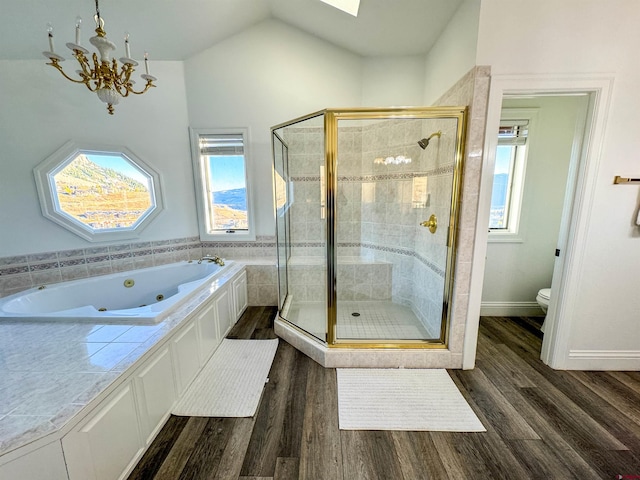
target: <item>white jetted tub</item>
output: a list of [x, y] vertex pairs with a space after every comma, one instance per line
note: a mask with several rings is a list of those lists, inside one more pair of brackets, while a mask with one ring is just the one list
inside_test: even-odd
[[232, 265], [231, 260], [223, 266], [213, 263], [185, 262], [177, 263], [59, 283], [47, 286], [37, 287], [0, 299], [0, 320], [27, 320], [111, 323], [152, 324], [160, 322], [179, 305], [195, 294], [208, 288], [213, 289], [217, 288], [216, 278]]

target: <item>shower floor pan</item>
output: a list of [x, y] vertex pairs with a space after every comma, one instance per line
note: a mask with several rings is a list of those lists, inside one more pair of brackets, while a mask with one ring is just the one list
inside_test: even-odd
[[[344, 301], [338, 302], [337, 323], [337, 338], [342, 339], [351, 339], [364, 340], [368, 339], [401, 340], [420, 340], [432, 338], [437, 338], [438, 334], [427, 330], [410, 308], [387, 301]], [[326, 329], [326, 304], [319, 302], [298, 302], [294, 300], [290, 304], [284, 318], [318, 338], [324, 341]]]

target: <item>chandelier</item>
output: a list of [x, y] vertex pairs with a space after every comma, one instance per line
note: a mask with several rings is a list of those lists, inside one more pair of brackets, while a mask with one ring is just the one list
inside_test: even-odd
[[96, 10], [95, 20], [96, 24], [95, 35], [88, 40], [99, 51], [100, 60], [95, 52], [91, 57], [92, 62], [88, 59], [89, 51], [80, 45], [81, 41], [81, 18], [77, 16], [75, 30], [75, 43], [66, 43], [67, 48], [73, 51], [73, 55], [79, 63], [81, 70], [75, 70], [80, 78], [73, 78], [66, 74], [60, 64], [65, 59], [54, 52], [53, 27], [49, 23], [48, 28], [49, 51], [42, 53], [51, 61], [46, 65], [51, 65], [59, 71], [64, 77], [73, 82], [83, 84], [92, 92], [96, 92], [99, 99], [107, 105], [108, 114], [113, 115], [115, 106], [119, 103], [120, 97], [126, 97], [131, 94], [140, 95], [146, 92], [150, 88], [156, 86], [152, 83], [157, 79], [149, 73], [148, 53], [144, 53], [145, 73], [140, 77], [147, 82], [142, 89], [138, 91], [134, 90], [134, 81], [130, 78], [139, 63], [130, 57], [129, 33], [125, 34], [125, 57], [120, 58], [121, 67], [116, 59], [111, 59], [111, 51], [116, 50], [116, 45], [107, 39], [103, 20], [100, 15], [98, 0], [95, 0]]

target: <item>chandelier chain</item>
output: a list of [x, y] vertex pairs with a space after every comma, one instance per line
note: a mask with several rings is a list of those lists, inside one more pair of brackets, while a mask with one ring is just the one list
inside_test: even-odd
[[99, 0], [95, 0], [96, 10], [96, 22], [98, 27], [101, 27], [101, 23], [100, 21], [101, 19], [99, 7]]

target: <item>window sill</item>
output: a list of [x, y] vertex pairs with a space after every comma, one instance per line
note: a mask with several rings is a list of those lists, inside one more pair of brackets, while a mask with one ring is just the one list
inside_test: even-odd
[[518, 234], [508, 233], [495, 233], [489, 232], [488, 239], [488, 243], [524, 243], [524, 239]]
[[206, 242], [248, 242], [256, 240], [256, 235], [252, 233], [231, 233], [227, 234], [200, 234], [200, 240]]

